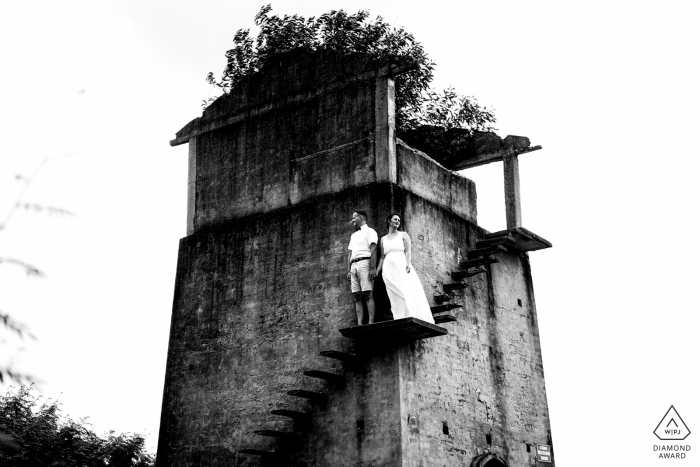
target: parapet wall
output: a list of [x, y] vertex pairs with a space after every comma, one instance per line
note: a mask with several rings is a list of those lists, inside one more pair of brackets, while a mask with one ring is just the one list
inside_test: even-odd
[[477, 220], [476, 188], [474, 182], [452, 171], [445, 168], [424, 153], [410, 147], [400, 140], [397, 140], [397, 150], [398, 184], [405, 189], [475, 224]]

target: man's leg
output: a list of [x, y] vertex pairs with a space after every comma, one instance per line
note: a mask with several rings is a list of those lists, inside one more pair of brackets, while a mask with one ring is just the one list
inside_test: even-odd
[[367, 291], [363, 291], [362, 296], [364, 300], [367, 305], [368, 315], [368, 324], [373, 324], [375, 317], [375, 304], [373, 299], [373, 295], [371, 290]]
[[[362, 325], [362, 321], [364, 316], [363, 297], [363, 292], [354, 292], [353, 294], [355, 302], [355, 306], [356, 310], [358, 325]], [[373, 313], [371, 316], [373, 317]]]

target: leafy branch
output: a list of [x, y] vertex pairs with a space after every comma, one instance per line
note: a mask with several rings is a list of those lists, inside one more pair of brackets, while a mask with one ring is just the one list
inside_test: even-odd
[[85, 419], [74, 420], [62, 413], [59, 402], [51, 399], [41, 402], [41, 396], [35, 395], [33, 387], [23, 385], [18, 389], [10, 388], [6, 394], [0, 398], [0, 464], [9, 467], [69, 466], [104, 467], [154, 467], [155, 457], [145, 450], [145, 439], [142, 435], [126, 433], [117, 435], [113, 430], [102, 436], [95, 434]]
[[[29, 177], [19, 174], [14, 177], [16, 181], [22, 182], [23, 186], [19, 192], [15, 201], [6, 214], [3, 221], [0, 225], [0, 234], [7, 227], [17, 211], [21, 209], [35, 213], [46, 213], [51, 216], [66, 217], [75, 215], [67, 210], [51, 206], [46, 206], [25, 201], [25, 197], [30, 187], [35, 181], [47, 164], [54, 160], [74, 154], [74, 152], [60, 155], [44, 157]], [[28, 277], [42, 278], [46, 276], [38, 267], [18, 259], [6, 257], [0, 257], [0, 266], [4, 264], [18, 267], [23, 270]], [[0, 312], [0, 324], [9, 331], [17, 334], [22, 338], [26, 335], [33, 339], [37, 338], [27, 331], [25, 326], [12, 319], [10, 315]], [[0, 382], [3, 382], [6, 377], [17, 382], [30, 381], [30, 377], [13, 371], [10, 367], [0, 366]]]

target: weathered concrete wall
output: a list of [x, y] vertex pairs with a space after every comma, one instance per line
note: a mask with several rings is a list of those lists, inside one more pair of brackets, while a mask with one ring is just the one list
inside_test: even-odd
[[[268, 413], [273, 408], [309, 409], [310, 405], [285, 393], [292, 389], [323, 389], [324, 383], [301, 375], [303, 369], [333, 369], [333, 362], [318, 356], [320, 351], [331, 349], [347, 350], [349, 345], [336, 330], [353, 325], [354, 311], [346, 275], [347, 242], [351, 233], [350, 215], [359, 204], [375, 216], [391, 209], [392, 188], [385, 184], [372, 189], [347, 191], [282, 210], [233, 222], [184, 238], [181, 243], [170, 340], [158, 456], [159, 465], [245, 465], [256, 460], [237, 454], [242, 447], [264, 448], [272, 444], [270, 439], [250, 433], [256, 429], [291, 428], [291, 422]], [[319, 465], [338, 465], [339, 458], [351, 465], [400, 465], [400, 439], [398, 365], [395, 354], [388, 352], [349, 372], [348, 381], [331, 391], [327, 410], [315, 419], [299, 444], [306, 448], [292, 451], [285, 465], [302, 465], [311, 460]], [[365, 421], [363, 433], [357, 434], [357, 419]]]
[[425, 154], [412, 148], [398, 139], [397, 145], [398, 185], [427, 200], [476, 224], [477, 220], [476, 189], [474, 182], [456, 173], [446, 169]]
[[[444, 325], [451, 331], [449, 336], [415, 343], [400, 350], [402, 427], [404, 446], [404, 467], [436, 465], [455, 466], [468, 465], [475, 456], [487, 452], [496, 453], [512, 466], [530, 465], [535, 455], [534, 444], [551, 444], [535, 306], [527, 255], [504, 253], [497, 256], [500, 262], [487, 267], [488, 273], [468, 278], [469, 288], [455, 293], [455, 302], [464, 306], [456, 312], [458, 321]], [[449, 272], [458, 269], [458, 262], [483, 234], [483, 230], [424, 199], [408, 194], [405, 203], [406, 226], [414, 245], [414, 264], [421, 276], [426, 293], [440, 292], [442, 284], [450, 282]]]
[[230, 220], [287, 207], [315, 196], [332, 193], [354, 186], [361, 186], [375, 181], [374, 168], [373, 128], [374, 84], [365, 82], [363, 86], [326, 94], [298, 104], [284, 111], [272, 111], [202, 135], [197, 138], [197, 187], [195, 229], [205, 228]]
[[190, 233], [225, 222], [290, 206], [317, 196], [382, 181], [395, 181], [395, 144], [393, 134], [393, 81], [386, 75], [392, 70], [399, 71], [412, 65], [376, 67], [364, 55], [340, 56], [325, 53], [315, 54], [291, 53], [236, 86], [231, 93], [215, 101], [202, 116], [186, 125], [171, 144], [181, 144], [189, 140], [195, 163], [189, 174], [195, 181]]
[[[494, 452], [514, 466], [532, 462], [535, 448], [528, 454], [525, 443], [551, 444], [534, 300], [527, 257], [504, 253], [488, 273], [468, 279], [470, 286], [456, 295], [458, 321], [447, 325], [451, 335], [404, 346], [365, 350], [342, 338], [337, 329], [354, 325], [355, 314], [346, 274], [347, 243], [351, 234], [350, 217], [356, 208], [369, 211], [371, 225], [383, 236], [385, 215], [399, 211], [414, 245], [413, 261], [430, 301], [452, 280], [450, 274], [485, 232], [476, 225], [476, 192], [474, 184], [393, 138], [393, 83], [389, 71], [372, 68], [365, 59], [291, 55], [222, 99], [179, 132], [174, 144], [190, 142], [189, 236], [181, 240], [158, 450], [158, 466], [245, 466], [261, 464], [261, 459], [240, 454], [241, 448], [275, 449], [281, 456], [269, 465], [362, 466], [465, 466], [479, 453]], [[347, 365], [318, 356], [320, 350], [365, 351], [369, 357], [361, 365]], [[269, 412], [276, 408], [307, 409], [314, 415], [304, 428]], [[285, 394], [289, 390], [302, 388], [327, 392], [329, 402], [319, 406]], [[301, 375], [304, 369], [342, 370], [344, 382], [330, 384]], [[263, 429], [298, 430], [299, 438], [283, 442], [251, 433]], [[380, 279], [375, 287], [379, 319], [391, 318]]]

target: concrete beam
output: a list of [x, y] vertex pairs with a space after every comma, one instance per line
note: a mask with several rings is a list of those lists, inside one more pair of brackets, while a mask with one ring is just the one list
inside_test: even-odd
[[469, 130], [459, 128], [445, 129], [435, 126], [425, 125], [408, 131], [400, 137], [411, 147], [420, 150], [445, 167], [454, 171], [462, 170], [490, 163], [502, 161], [505, 156], [509, 154], [518, 155], [539, 150], [541, 146], [530, 146], [530, 140], [526, 137], [510, 135], [502, 138], [492, 132], [475, 132], [471, 135]]
[[519, 166], [518, 157], [516, 154], [508, 154], [503, 157], [504, 181], [504, 187], [506, 214], [507, 229], [513, 229], [522, 226], [521, 206], [520, 195]]
[[[454, 165], [454, 167], [450, 167], [450, 169], [455, 171], [462, 170], [504, 160], [509, 150], [499, 150], [498, 151], [482, 153], [471, 159], [460, 162]], [[512, 150], [512, 153], [516, 155], [524, 154], [542, 149], [542, 146], [538, 145], [531, 147]]]
[[394, 80], [388, 76], [379, 76], [376, 81], [375, 104], [375, 166], [376, 182], [387, 181], [397, 183], [397, 169], [396, 150], [395, 127], [395, 89]]
[[188, 163], [187, 210], [187, 236], [194, 234], [194, 227], [196, 192], [196, 154], [197, 138], [193, 137], [189, 140]]

